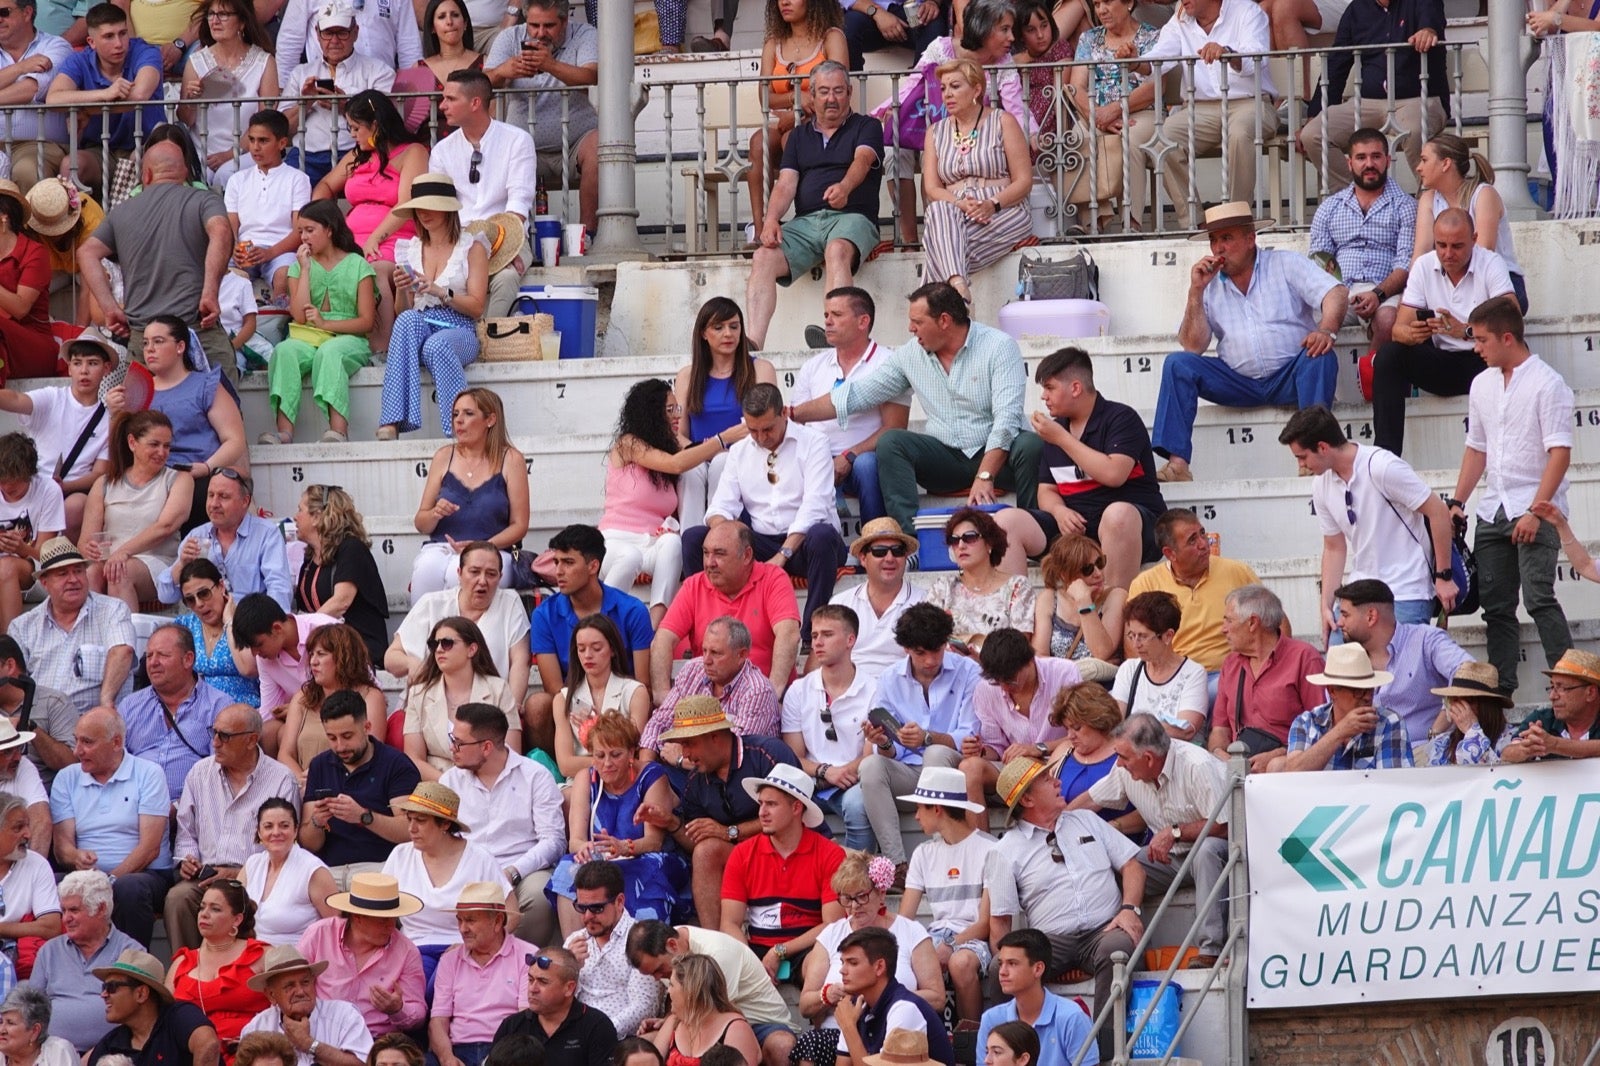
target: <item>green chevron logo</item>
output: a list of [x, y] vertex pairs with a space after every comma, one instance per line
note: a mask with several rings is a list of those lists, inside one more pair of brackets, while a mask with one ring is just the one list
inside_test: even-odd
[[1368, 804], [1353, 808], [1342, 806], [1320, 806], [1313, 809], [1281, 844], [1277, 853], [1318, 892], [1335, 892], [1348, 889], [1364, 889], [1365, 885], [1352, 869], [1334, 853], [1333, 848], [1354, 823], [1369, 809]]

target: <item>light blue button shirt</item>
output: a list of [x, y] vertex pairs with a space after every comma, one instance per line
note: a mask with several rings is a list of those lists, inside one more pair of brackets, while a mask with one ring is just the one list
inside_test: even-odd
[[[59, 771], [52, 786], [50, 804], [52, 822], [59, 826], [64, 821], [73, 819], [75, 846], [95, 853], [97, 869], [110, 873], [138, 846], [140, 816], [168, 817], [171, 806], [167, 782], [160, 766], [132, 755], [124, 755], [122, 762], [103, 785], [75, 764]], [[164, 870], [172, 866], [168, 832], [161, 832], [159, 853], [147, 868]]]
[[[888, 707], [903, 723], [917, 722], [925, 731], [950, 734], [958, 743], [976, 730], [973, 694], [981, 678], [981, 668], [970, 658], [947, 651], [941, 671], [925, 693], [920, 682], [912, 676], [910, 657], [903, 657], [880, 675], [872, 706]], [[922, 753], [896, 744], [896, 760], [911, 766], [922, 765]]]
[[[276, 524], [248, 513], [241, 522], [232, 548], [224, 552], [213, 523], [204, 523], [192, 530], [184, 539], [207, 538], [211, 545], [207, 556], [223, 573], [235, 601], [250, 593], [263, 592], [271, 596], [286, 611], [292, 610], [292, 580], [289, 573], [285, 542]], [[156, 573], [157, 596], [163, 604], [177, 604], [181, 597], [181, 592], [168, 567]]]
[[1228, 366], [1251, 379], [1267, 379], [1297, 356], [1307, 335], [1318, 327], [1322, 300], [1339, 282], [1303, 254], [1260, 247], [1247, 291], [1241, 292], [1233, 281], [1220, 272], [1203, 289], [1204, 316], [1217, 340], [1218, 354]]

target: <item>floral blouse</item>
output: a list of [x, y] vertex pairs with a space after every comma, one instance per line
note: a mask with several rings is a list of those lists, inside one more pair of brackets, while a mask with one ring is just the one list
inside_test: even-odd
[[[1106, 29], [1102, 26], [1095, 26], [1084, 31], [1079, 37], [1075, 61], [1097, 63], [1091, 73], [1089, 92], [1093, 106], [1101, 106], [1122, 100], [1122, 66], [1114, 61], [1114, 57], [1106, 42]], [[1158, 30], [1141, 21], [1136, 28], [1134, 38], [1136, 51], [1140, 56], [1148, 53], [1158, 41]], [[1128, 82], [1129, 92], [1147, 80], [1150, 75], [1140, 75], [1130, 71]]]
[[1454, 727], [1433, 736], [1430, 741], [1427, 766], [1452, 765], [1497, 765], [1501, 760], [1500, 754], [1513, 738], [1516, 732], [1515, 727], [1508, 725], [1492, 745], [1481, 726], [1475, 723], [1462, 737], [1456, 747], [1453, 760], [1449, 757], [1449, 743]]
[[1035, 591], [1026, 577], [1012, 575], [994, 592], [986, 594], [973, 593], [962, 584], [957, 573], [933, 584], [925, 601], [949, 611], [954, 621], [954, 634], [959, 640], [973, 634], [987, 635], [997, 628], [1012, 628], [1029, 634], [1034, 627]]

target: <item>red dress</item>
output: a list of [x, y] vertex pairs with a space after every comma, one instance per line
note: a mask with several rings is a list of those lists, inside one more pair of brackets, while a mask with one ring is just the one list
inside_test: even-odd
[[0, 287], [13, 293], [23, 286], [37, 289], [37, 296], [26, 314], [18, 319], [0, 309], [0, 384], [10, 377], [55, 376], [57, 368], [59, 346], [50, 331], [49, 294], [51, 271], [48, 252], [42, 244], [24, 235], [18, 235], [15, 246], [10, 253], [0, 258]]
[[[181, 948], [174, 952], [172, 960], [173, 986], [176, 999], [196, 1004], [210, 1019], [225, 1047], [238, 1040], [243, 1026], [258, 1013], [271, 1005], [264, 995], [248, 988], [245, 982], [254, 975], [267, 947], [264, 942], [250, 939], [241, 953], [234, 961], [222, 967], [214, 980], [201, 982], [192, 975], [198, 960], [198, 949]], [[232, 1062], [232, 1052], [225, 1055], [226, 1061]]]

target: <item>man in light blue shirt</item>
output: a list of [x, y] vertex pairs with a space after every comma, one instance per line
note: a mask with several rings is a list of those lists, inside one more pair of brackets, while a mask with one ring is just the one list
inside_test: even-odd
[[1024, 404], [1027, 374], [1016, 340], [996, 329], [972, 321], [961, 295], [946, 282], [923, 284], [911, 294], [908, 316], [912, 337], [865, 377], [839, 383], [829, 394], [792, 407], [790, 417], [805, 423], [833, 417], [846, 426], [852, 414], [876, 409], [911, 389], [921, 402], [927, 418], [925, 433], [889, 429], [877, 440], [878, 476], [885, 509], [906, 530], [913, 530], [918, 501], [917, 485], [936, 493], [966, 491], [973, 506], [994, 503], [996, 489], [1015, 488], [1018, 508], [1036, 508], [1040, 439], [1025, 428]]
[[[1164, 361], [1152, 436], [1153, 450], [1170, 461], [1157, 473], [1160, 481], [1189, 481], [1193, 427], [1199, 398], [1230, 408], [1290, 404], [1299, 409], [1332, 404], [1338, 371], [1337, 357], [1329, 356], [1347, 309], [1348, 293], [1342, 284], [1305, 256], [1291, 251], [1257, 248], [1256, 230], [1271, 223], [1254, 221], [1250, 204], [1235, 201], [1206, 210], [1202, 234], [1210, 239], [1211, 253], [1192, 267], [1187, 303], [1177, 337], [1184, 350], [1170, 354]], [[1203, 356], [1214, 336], [1218, 343], [1217, 358]]]
[[869, 721], [863, 731], [875, 750], [863, 759], [858, 769], [859, 785], [843, 793], [841, 813], [852, 836], [868, 832], [878, 843], [876, 851], [893, 861], [901, 878], [908, 863], [895, 796], [913, 793], [923, 765], [959, 767], [961, 740], [975, 729], [973, 694], [982, 676], [976, 661], [949, 650], [948, 643], [954, 627], [950, 614], [928, 603], [918, 603], [906, 608], [893, 629], [896, 642], [907, 655], [881, 673], [871, 706], [887, 708], [903, 725], [893, 737]]
[[164, 604], [177, 604], [181, 598], [181, 572], [192, 560], [208, 558], [225, 577], [234, 600], [258, 591], [271, 596], [286, 612], [292, 607], [292, 578], [289, 573], [285, 541], [276, 524], [249, 513], [253, 502], [253, 479], [230, 468], [220, 468], [210, 480], [206, 496], [206, 513], [211, 520], [196, 527], [183, 539], [175, 565], [156, 574], [157, 597]]
[[1094, 1066], [1101, 1061], [1097, 1046], [1090, 1040], [1091, 1020], [1076, 1003], [1048, 991], [1044, 986], [1045, 975], [1052, 967], [1052, 953], [1048, 937], [1036, 929], [1018, 929], [1000, 938], [995, 964], [1001, 992], [1012, 999], [987, 1010], [982, 1015], [977, 1040], [978, 1056], [982, 1059], [990, 1033], [1002, 1023], [1020, 1021], [1035, 1029], [1041, 1045], [1038, 1066], [1066, 1066], [1074, 1061], [1079, 1048], [1088, 1040], [1089, 1046], [1082, 1061], [1083, 1066]]
[[[20, 0], [11, 5], [11, 14], [0, 22], [0, 83], [0, 104], [8, 105], [0, 121], [0, 138], [9, 144], [13, 178], [26, 193], [41, 178], [55, 174], [65, 153], [67, 136], [64, 112], [47, 113], [15, 108], [9, 105], [43, 104], [56, 72], [72, 53], [72, 45], [52, 31], [37, 27], [37, 19], [44, 13], [37, 10], [37, 0]], [[15, 65], [21, 72], [7, 70]]]
[[150, 685], [121, 700], [117, 709], [124, 722], [126, 751], [163, 769], [171, 801], [177, 803], [191, 767], [211, 754], [211, 732], [219, 713], [235, 702], [219, 690], [198, 679], [194, 671], [195, 649], [193, 634], [185, 627], [171, 622], [156, 628], [148, 640], [145, 659]]
[[98, 708], [83, 715], [75, 731], [77, 765], [61, 769], [53, 783], [50, 802], [56, 863], [69, 870], [97, 868], [113, 876], [113, 923], [144, 946], [150, 943], [155, 918], [173, 881], [168, 829], [171, 802], [168, 786], [160, 766], [126, 753], [123, 721], [114, 711]]

